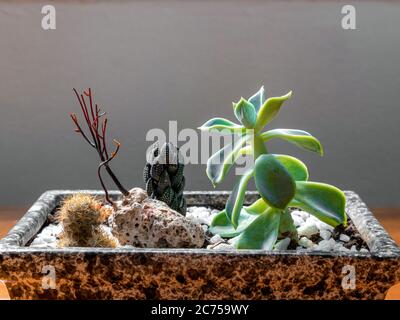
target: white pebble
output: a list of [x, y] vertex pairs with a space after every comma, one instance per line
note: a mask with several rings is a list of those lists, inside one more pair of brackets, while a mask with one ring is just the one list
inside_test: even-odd
[[288, 247], [291, 241], [291, 239], [289, 238], [285, 238], [281, 240], [280, 240], [275, 244], [274, 249], [275, 250], [279, 251], [280, 250], [286, 250]]
[[292, 218], [294, 222], [294, 224], [296, 227], [300, 227], [300, 226], [304, 225], [305, 221], [302, 219], [303, 218], [297, 215], [292, 215]]
[[35, 239], [34, 240], [31, 244], [30, 246], [36, 246], [45, 245], [46, 243], [39, 237]]
[[56, 238], [51, 236], [44, 236], [40, 238], [43, 239], [41, 240], [47, 243], [51, 243], [56, 242]]
[[334, 230], [334, 227], [331, 226], [319, 220], [317, 220], [316, 223], [317, 227], [321, 230], [327, 230], [331, 232]]
[[210, 209], [208, 209], [204, 207], [198, 207], [193, 210], [189, 216], [187, 215], [188, 218], [193, 221], [201, 224], [205, 224], [210, 225], [212, 219], [210, 213]]
[[233, 246], [226, 243], [221, 243], [214, 246], [210, 246], [206, 247], [209, 249], [220, 250], [231, 250], [236, 249]]
[[325, 229], [321, 230], [320, 231], [320, 237], [324, 240], [329, 240], [331, 237], [331, 232], [327, 230], [323, 230]]
[[365, 248], [361, 248], [360, 251], [361, 252], [365, 253], [369, 253], [369, 250]]
[[187, 207], [186, 214], [187, 216], [188, 213], [192, 213], [194, 211], [195, 207]]
[[338, 249], [337, 250], [342, 252], [346, 252], [350, 251], [350, 250], [343, 246], [342, 246]]
[[336, 241], [332, 238], [328, 240], [324, 240], [320, 241], [316, 247], [314, 247], [315, 250], [326, 251], [330, 251], [334, 249], [336, 242]]
[[310, 215], [306, 212], [299, 210], [294, 210], [290, 213], [292, 213], [292, 215], [298, 216], [302, 218], [305, 222], [309, 217]]
[[340, 234], [339, 239], [341, 241], [346, 242], [350, 241], [350, 237], [349, 236], [344, 234]]
[[351, 251], [357, 251], [356, 245], [353, 245], [350, 250]]
[[347, 250], [348, 249], [343, 246], [343, 243], [339, 242], [335, 242], [334, 248], [332, 249], [339, 251], [343, 251], [343, 247], [344, 248]]
[[219, 235], [218, 234], [214, 235], [214, 236], [209, 239], [211, 240], [209, 240], [211, 244], [214, 244], [224, 241], [222, 237]]
[[316, 225], [312, 222], [311, 222], [303, 225], [297, 229], [299, 236], [303, 236], [310, 237], [313, 235], [318, 233], [319, 231], [319, 230]]
[[309, 239], [305, 237], [301, 237], [298, 242], [298, 244], [305, 248], [310, 248], [314, 246], [315, 245], [314, 242]]

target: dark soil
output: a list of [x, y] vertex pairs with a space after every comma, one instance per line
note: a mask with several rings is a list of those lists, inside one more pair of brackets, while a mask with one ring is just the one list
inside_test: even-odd
[[332, 234], [332, 236], [335, 240], [339, 240], [340, 234], [344, 234], [350, 237], [350, 241], [347, 241], [349, 242], [343, 244], [344, 246], [345, 247], [349, 249], [354, 245], [356, 246], [357, 250], [359, 250], [362, 248], [368, 249], [368, 247], [364, 240], [362, 238], [355, 226], [353, 222], [349, 219], [348, 218], [348, 223], [346, 227], [342, 225], [339, 226], [335, 228]]

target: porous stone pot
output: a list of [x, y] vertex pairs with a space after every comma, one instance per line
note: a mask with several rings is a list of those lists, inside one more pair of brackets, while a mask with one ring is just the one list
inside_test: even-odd
[[[369, 252], [270, 251], [254, 250], [224, 251], [204, 249], [155, 249], [121, 248], [116, 249], [86, 248], [44, 249], [27, 247], [33, 237], [41, 230], [65, 196], [82, 191], [50, 191], [44, 193], [12, 230], [0, 242], [0, 280], [4, 281], [12, 299], [383, 299], [388, 289], [400, 280], [400, 250], [358, 196], [352, 191], [345, 192], [347, 199], [346, 211], [371, 251]], [[227, 200], [229, 192], [186, 192], [187, 204], [222, 208]], [[249, 192], [246, 197], [246, 203], [253, 202], [257, 197], [257, 193]], [[103, 195], [97, 191], [83, 191], [95, 195]], [[120, 197], [118, 193], [112, 192], [113, 199]], [[52, 277], [53, 283], [47, 277]]]

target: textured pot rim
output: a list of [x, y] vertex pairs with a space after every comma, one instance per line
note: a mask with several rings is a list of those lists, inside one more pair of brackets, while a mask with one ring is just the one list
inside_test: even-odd
[[[26, 213], [0, 242], [0, 253], [23, 255], [32, 253], [41, 254], [73, 255], [78, 254], [124, 254], [128, 255], [141, 253], [171, 255], [189, 254], [194, 255], [213, 255], [246, 256], [250, 255], [287, 256], [316, 256], [328, 258], [343, 257], [348, 257], [364, 259], [377, 258], [400, 258], [400, 249], [356, 193], [352, 191], [344, 191], [347, 199], [346, 212], [369, 247], [370, 252], [309, 251], [303, 250], [270, 251], [262, 250], [224, 250], [181, 248], [174, 249], [170, 248], [142, 248], [126, 247], [113, 249], [109, 248], [31, 248], [25, 246], [40, 230], [46, 222], [48, 214], [51, 214], [64, 197], [77, 193], [87, 193], [97, 196], [104, 196], [104, 192], [96, 190], [51, 190], [43, 193], [40, 197]], [[211, 205], [215, 198], [228, 198], [230, 191], [186, 191], [185, 195], [187, 199], [188, 205]], [[245, 196], [248, 203], [259, 197], [257, 191], [248, 191]], [[111, 191], [110, 196], [114, 199], [119, 198], [121, 194], [117, 191]]]

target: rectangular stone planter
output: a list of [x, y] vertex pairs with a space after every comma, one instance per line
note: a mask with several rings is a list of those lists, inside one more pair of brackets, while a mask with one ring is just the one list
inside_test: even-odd
[[[288, 251], [274, 252], [258, 250], [222, 251], [203, 249], [135, 249], [129, 248], [113, 249], [91, 248], [46, 249], [32, 248], [25, 246], [41, 229], [64, 197], [79, 191], [49, 191], [42, 195], [26, 214], [0, 243], [0, 280], [4, 281], [12, 299], [383, 299], [388, 289], [400, 280], [400, 250], [358, 196], [353, 192], [346, 192], [347, 202], [346, 211], [370, 249], [369, 253], [346, 253], [307, 251]], [[229, 192], [186, 192], [188, 205], [202, 205], [223, 208]], [[257, 198], [257, 193], [249, 192], [246, 201], [251, 202]], [[84, 191], [96, 195], [103, 193], [95, 191]], [[112, 197], [117, 198], [119, 193], [113, 192]]]

